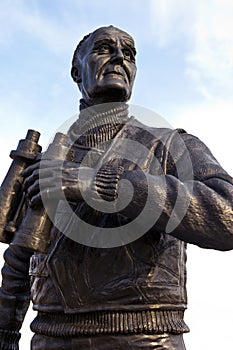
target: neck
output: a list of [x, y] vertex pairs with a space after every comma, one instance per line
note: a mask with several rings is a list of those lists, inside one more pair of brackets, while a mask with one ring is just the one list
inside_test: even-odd
[[79, 118], [71, 127], [68, 132], [71, 139], [74, 142], [82, 143], [83, 145], [92, 147], [102, 142], [109, 140], [115, 136], [116, 134], [126, 122], [128, 119], [128, 107], [126, 103], [117, 102], [111, 103], [106, 103], [99, 105], [88, 106], [84, 100], [80, 100], [80, 111]]
[[114, 89], [107, 88], [107, 89], [102, 91], [101, 93], [97, 94], [94, 96], [90, 96], [86, 93], [83, 93], [83, 97], [80, 101], [81, 104], [83, 100], [84, 104], [89, 107], [102, 104], [111, 103], [125, 103], [129, 100], [130, 96], [123, 90], [114, 88]]

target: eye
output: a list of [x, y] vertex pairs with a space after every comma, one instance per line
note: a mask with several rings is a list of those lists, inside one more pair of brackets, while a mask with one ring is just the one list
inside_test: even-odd
[[129, 61], [135, 62], [135, 56], [132, 50], [131, 50], [127, 48], [122, 50], [124, 54], [124, 56], [126, 60], [131, 60]]
[[126, 57], [130, 58], [131, 57], [131, 53], [130, 50], [126, 49], [124, 51], [125, 58]]
[[110, 52], [110, 45], [105, 43], [101, 44], [98, 48], [98, 51], [101, 52]]

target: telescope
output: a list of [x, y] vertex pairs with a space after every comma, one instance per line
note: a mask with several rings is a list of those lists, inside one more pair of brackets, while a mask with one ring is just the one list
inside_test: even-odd
[[[50, 200], [50, 204], [46, 202], [46, 209], [44, 206], [37, 208], [33, 208], [28, 206], [26, 213], [21, 223], [19, 228], [15, 234], [14, 239], [11, 244], [26, 248], [29, 250], [38, 252], [43, 253], [47, 253], [49, 245], [50, 232], [52, 225], [52, 220], [56, 210], [56, 203]], [[54, 159], [63, 161], [67, 159], [69, 154], [70, 146], [68, 142], [68, 136], [62, 133], [57, 133], [54, 138], [53, 142], [51, 143], [46, 151], [43, 155], [43, 159], [48, 160], [52, 160]], [[47, 210], [49, 214], [48, 217]]]
[[24, 179], [21, 173], [28, 165], [32, 164], [40, 153], [42, 149], [38, 143], [40, 135], [41, 134], [37, 131], [29, 129], [25, 138], [19, 141], [17, 149], [11, 151], [10, 156], [13, 160], [0, 188], [0, 242], [10, 244], [19, 225], [21, 216], [23, 211], [24, 202], [23, 183]]

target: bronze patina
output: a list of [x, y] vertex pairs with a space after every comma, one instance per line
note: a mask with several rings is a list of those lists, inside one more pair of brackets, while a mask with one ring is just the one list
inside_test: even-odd
[[[187, 305], [186, 282], [186, 243], [223, 251], [233, 249], [232, 205], [233, 199], [233, 180], [222, 168], [205, 145], [197, 138], [180, 129], [149, 127], [129, 116], [127, 102], [130, 98], [136, 73], [136, 52], [134, 40], [129, 34], [113, 26], [100, 28], [85, 36], [78, 45], [73, 56], [71, 74], [81, 93], [79, 119], [69, 128], [64, 145], [61, 141], [50, 157], [46, 151], [40, 156], [37, 143], [33, 144], [36, 153], [32, 161], [23, 163], [19, 174], [8, 181], [10, 192], [14, 182], [20, 176], [19, 190], [16, 194], [16, 208], [25, 197], [23, 218], [15, 229], [14, 238], [4, 254], [5, 264], [2, 271], [3, 279], [0, 294], [1, 315], [7, 315], [0, 318], [0, 349], [18, 349], [21, 326], [31, 299], [37, 315], [30, 326], [34, 334], [31, 345], [32, 350], [63, 349], [155, 349], [184, 350], [183, 333], [190, 331], [183, 318]], [[53, 203], [56, 208], [51, 229], [44, 229], [43, 222], [49, 203]], [[6, 215], [3, 219], [3, 231], [17, 210], [9, 216], [1, 200], [1, 208]], [[40, 212], [38, 224], [32, 226], [27, 222]], [[4, 241], [9, 243], [13, 236], [6, 237]], [[133, 152], [129, 153], [133, 143]]]

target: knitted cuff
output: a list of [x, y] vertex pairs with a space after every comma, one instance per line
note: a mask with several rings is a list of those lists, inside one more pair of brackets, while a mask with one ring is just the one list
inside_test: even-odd
[[16, 331], [12, 331], [1, 329], [0, 330], [0, 350], [19, 350], [19, 348], [18, 343], [21, 336], [21, 334], [20, 333]]
[[107, 201], [113, 201], [117, 198], [118, 192], [118, 184], [121, 177], [124, 171], [124, 169], [122, 166], [118, 166], [118, 168], [115, 168], [110, 165], [105, 165], [100, 168], [94, 180], [94, 189], [101, 197], [103, 199]]

